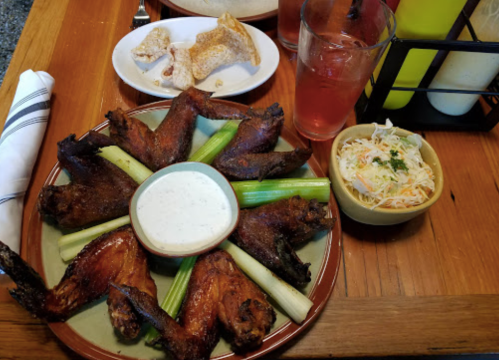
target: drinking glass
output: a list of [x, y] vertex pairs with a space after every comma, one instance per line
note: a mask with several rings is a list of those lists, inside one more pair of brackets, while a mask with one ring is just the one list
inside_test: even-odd
[[278, 38], [282, 45], [288, 49], [296, 52], [298, 48], [298, 44], [300, 25], [300, 11], [305, 0], [279, 0], [278, 7]]
[[301, 23], [299, 39], [295, 97], [294, 124], [298, 132], [310, 139], [320, 141], [334, 138], [341, 130], [383, 53], [395, 32], [395, 18], [393, 13], [385, 3], [380, 0], [306, 0], [301, 11]]

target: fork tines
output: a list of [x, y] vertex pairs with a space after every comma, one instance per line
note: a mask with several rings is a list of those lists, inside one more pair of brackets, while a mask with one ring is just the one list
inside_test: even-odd
[[135, 29], [142, 26], [151, 23], [150, 18], [142, 19], [138, 19], [134, 17], [132, 23], [131, 28], [134, 29]]

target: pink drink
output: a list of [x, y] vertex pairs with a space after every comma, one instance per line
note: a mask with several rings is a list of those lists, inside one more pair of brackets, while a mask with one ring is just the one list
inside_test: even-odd
[[374, 69], [395, 32], [395, 16], [383, 0], [306, 0], [302, 8], [300, 34], [299, 38], [294, 120], [295, 127], [302, 135], [310, 139], [319, 141], [333, 138], [340, 132]]
[[282, 45], [291, 50], [296, 51], [297, 49], [299, 36], [300, 22], [300, 10], [305, 0], [279, 0], [278, 11], [278, 37]]
[[310, 52], [299, 53], [297, 68], [297, 74], [294, 117], [294, 123], [297, 130], [306, 137], [318, 141], [330, 139], [338, 134], [364, 88], [372, 72], [372, 61], [369, 56], [369, 52], [360, 49], [367, 46], [364, 42], [345, 34], [335, 34], [331, 35], [320, 35], [330, 43], [341, 45], [343, 47], [325, 46], [318, 46], [312, 47]]

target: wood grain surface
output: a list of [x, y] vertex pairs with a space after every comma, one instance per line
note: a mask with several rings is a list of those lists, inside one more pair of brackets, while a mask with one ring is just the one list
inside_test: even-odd
[[[497, 126], [490, 132], [426, 132], [422, 134], [436, 150], [444, 171], [444, 191], [439, 201], [426, 213], [406, 223], [394, 226], [378, 227], [362, 225], [342, 215], [343, 243], [339, 276], [331, 299], [315, 324], [298, 338], [274, 353], [270, 357], [297, 358], [316, 358], [342, 356], [426, 355], [499, 352], [499, 221], [499, 130]], [[117, 107], [130, 108], [160, 99], [140, 93], [122, 82], [112, 68], [111, 57], [114, 46], [127, 33], [138, 2], [130, 0], [35, 0], [30, 14], [0, 91], [0, 124], [4, 122], [13, 98], [19, 75], [27, 69], [48, 71], [56, 80], [49, 124], [25, 203], [23, 231], [23, 244], [26, 240], [29, 217], [43, 182], [56, 161], [56, 143], [72, 132], [79, 136], [102, 121], [106, 112]], [[6, 290], [11, 281], [5, 276], [0, 276], [0, 359], [77, 359], [81, 358], [57, 340], [43, 323], [30, 317], [10, 296]], [[278, 101], [286, 113], [286, 126], [292, 129], [296, 56], [280, 48], [281, 60], [276, 74], [259, 88], [231, 100], [254, 106], [266, 106]], [[311, 143], [323, 169], [327, 171], [331, 141], [320, 143]], [[153, 20], [160, 19], [162, 4], [157, 0], [147, 0], [146, 7]], [[275, 18], [254, 24], [276, 39]], [[351, 114], [346, 126], [355, 125], [355, 118]], [[27, 254], [23, 245], [22, 254]]]

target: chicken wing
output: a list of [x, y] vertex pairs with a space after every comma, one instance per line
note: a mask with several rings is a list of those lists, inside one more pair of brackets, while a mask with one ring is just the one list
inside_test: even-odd
[[35, 316], [49, 322], [65, 321], [84, 305], [96, 300], [109, 293], [107, 301], [112, 324], [126, 339], [133, 339], [138, 335], [141, 325], [141, 320], [137, 315], [130, 303], [123, 294], [110, 286], [110, 282], [117, 282], [136, 287], [153, 298], [157, 298], [156, 286], [149, 272], [146, 254], [136, 239], [130, 226], [124, 226], [96, 239], [86, 246], [69, 265], [60, 283], [52, 289], [47, 289], [41, 277], [24, 261], [0, 241], [0, 268], [10, 276], [17, 285], [16, 289], [10, 289], [11, 295], [25, 308]]
[[311, 281], [309, 268], [310, 264], [304, 264], [297, 255], [292, 246], [306, 241], [312, 238], [317, 232], [331, 229], [335, 222], [335, 218], [326, 218], [327, 214], [322, 205], [315, 200], [309, 201], [296, 196], [289, 199], [285, 199], [280, 201], [253, 209], [244, 210], [240, 211], [240, 219], [235, 232], [231, 235], [231, 239], [240, 247], [276, 274], [293, 286], [302, 286]]
[[43, 188], [40, 192], [37, 205], [40, 214], [52, 218], [61, 226], [67, 228], [77, 228], [96, 222], [113, 219], [127, 214], [129, 201], [138, 185], [130, 176], [116, 166], [100, 156], [96, 155], [100, 147], [112, 145], [113, 141], [107, 136], [91, 131], [87, 137], [79, 141], [75, 141], [75, 135], [71, 135], [58, 143], [58, 158], [61, 167], [67, 170], [71, 176], [72, 182], [67, 185], [58, 186], [50, 185]]
[[288, 173], [304, 164], [311, 157], [312, 149], [297, 148], [293, 151], [287, 152], [271, 152], [278, 140], [284, 121], [284, 113], [277, 103], [265, 110], [261, 109], [252, 109], [247, 113], [251, 118], [241, 123], [235, 136], [219, 155], [215, 158], [212, 165], [231, 180], [249, 180], [256, 179], [260, 181], [267, 177], [274, 177]]
[[121, 109], [109, 112], [106, 116], [110, 122], [110, 131], [111, 137], [118, 146], [140, 161], [150, 169], [156, 171], [171, 164], [187, 160], [191, 146], [196, 117], [200, 115], [212, 119], [244, 119], [248, 117], [236, 108], [220, 103], [210, 101], [210, 93], [191, 87], [173, 100], [171, 108], [162, 122], [154, 132], [146, 125], [139, 120], [130, 117]]
[[157, 341], [172, 354], [175, 359], [208, 359], [219, 338], [221, 325], [230, 338], [233, 347], [237, 352], [245, 351], [260, 346], [265, 335], [270, 329], [275, 320], [275, 312], [266, 299], [266, 295], [241, 272], [230, 255], [224, 251], [218, 249], [200, 256], [193, 270], [186, 294], [178, 323], [158, 306], [157, 300], [135, 288], [129, 286], [112, 284], [119, 290], [131, 301], [137, 311], [159, 331], [160, 337]]

